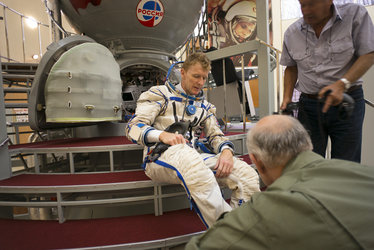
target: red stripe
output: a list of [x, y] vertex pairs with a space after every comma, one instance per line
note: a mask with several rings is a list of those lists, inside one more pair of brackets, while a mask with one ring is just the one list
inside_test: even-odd
[[110, 183], [117, 183], [135, 181], [139, 181], [150, 180], [145, 174], [143, 170], [138, 171], [124, 172], [108, 173], [86, 174], [23, 174], [6, 179], [0, 181], [0, 186], [53, 186], [76, 185], [101, 184]]

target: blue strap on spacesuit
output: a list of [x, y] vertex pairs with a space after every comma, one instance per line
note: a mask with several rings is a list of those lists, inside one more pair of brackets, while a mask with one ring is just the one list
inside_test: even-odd
[[195, 145], [200, 148], [200, 150], [204, 152], [204, 153], [213, 154], [213, 152], [206, 147], [202, 142], [197, 141], [196, 143], [195, 141]]
[[156, 161], [153, 161], [157, 164], [164, 167], [174, 170], [177, 174], [178, 178], [181, 180], [186, 191], [191, 204], [194, 208], [196, 212], [201, 219], [204, 224], [207, 228], [209, 228], [208, 224], [205, 221], [199, 209], [191, 196], [190, 192], [185, 182], [183, 177], [179, 171], [176, 168], [169, 164], [163, 161], [157, 159]]
[[[163, 161], [157, 159], [153, 162], [159, 165], [170, 169], [175, 171], [179, 179], [181, 180], [184, 187], [186, 191], [188, 198], [190, 201], [191, 207], [193, 207], [198, 215], [201, 219], [204, 225], [208, 228], [209, 228], [208, 224], [207, 224], [202, 215], [201, 212], [191, 196], [191, 194], [186, 184], [182, 175], [176, 168], [169, 164]], [[146, 156], [143, 162], [142, 167], [144, 171], [146, 168], [146, 164], [150, 162], [148, 158], [148, 156]]]

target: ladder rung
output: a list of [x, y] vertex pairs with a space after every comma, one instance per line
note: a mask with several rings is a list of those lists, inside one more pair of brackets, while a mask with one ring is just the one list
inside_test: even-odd
[[5, 103], [5, 108], [28, 108], [29, 104], [28, 106], [28, 103]]
[[34, 79], [34, 75], [22, 74], [13, 74], [3, 73], [2, 75], [4, 79], [18, 79], [16, 80], [21, 79]]
[[19, 87], [21, 88], [6, 88], [2, 89], [4, 90], [4, 93], [26, 93], [30, 92], [30, 88], [25, 88]]

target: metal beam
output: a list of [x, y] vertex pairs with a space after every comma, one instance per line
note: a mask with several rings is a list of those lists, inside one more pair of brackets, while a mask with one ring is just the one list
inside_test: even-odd
[[250, 41], [232, 46], [227, 47], [217, 50], [209, 52], [206, 53], [207, 56], [211, 61], [224, 58], [242, 54], [250, 52], [256, 52], [260, 47], [260, 42], [256, 40], [252, 40]]
[[[6, 124], [5, 106], [4, 102], [3, 81], [2, 74], [0, 71], [0, 83], [1, 81], [0, 88], [0, 146], [0, 163], [1, 161], [0, 168], [0, 180], [5, 179], [10, 177], [12, 172], [11, 169], [11, 164], [7, 141], [8, 140]], [[1, 60], [0, 62], [0, 69], [1, 67]]]
[[257, 35], [258, 39], [253, 40], [243, 43], [213, 51], [205, 53], [211, 61], [252, 52], [257, 53], [258, 57], [259, 100], [259, 116], [262, 117], [273, 113], [275, 109], [275, 100], [274, 77], [270, 69], [270, 50], [268, 45], [269, 43], [269, 12], [268, 1], [256, 1], [257, 15]]
[[[274, 102], [275, 98], [274, 89], [274, 79], [273, 75], [270, 71], [270, 55], [269, 57], [270, 49], [265, 45], [261, 44], [258, 50], [258, 64], [259, 86], [259, 116], [262, 117], [272, 114], [274, 111]], [[264, 1], [256, 1], [257, 17], [257, 36], [259, 39], [269, 45], [269, 10], [268, 1], [266, 0]]]

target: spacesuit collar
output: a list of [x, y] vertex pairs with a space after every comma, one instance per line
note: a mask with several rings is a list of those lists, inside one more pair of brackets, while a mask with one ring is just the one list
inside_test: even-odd
[[176, 90], [180, 91], [182, 93], [186, 93], [182, 87], [181, 83], [180, 83], [175, 86]]
[[178, 94], [183, 96], [184, 97], [189, 99], [190, 100], [196, 101], [200, 101], [204, 99], [204, 94], [202, 90], [198, 95], [194, 96], [188, 95], [183, 89], [181, 85], [181, 83], [177, 84], [178, 85], [173, 85], [172, 83], [168, 81], [166, 84], [170, 89]]

